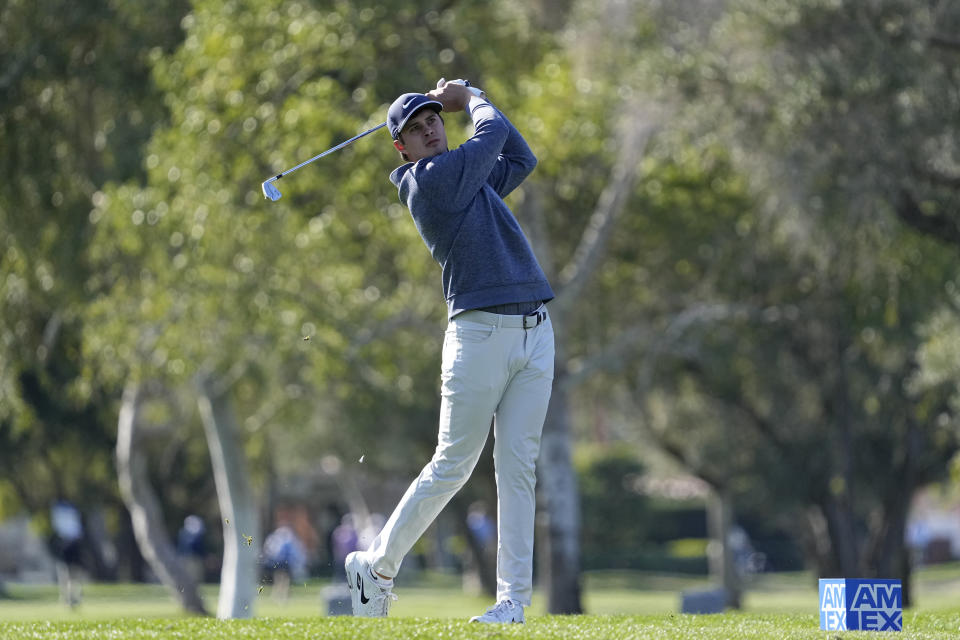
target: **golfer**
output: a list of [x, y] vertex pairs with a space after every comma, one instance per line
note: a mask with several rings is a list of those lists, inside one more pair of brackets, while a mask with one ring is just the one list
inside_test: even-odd
[[[495, 107], [460, 84], [441, 82], [439, 88], [426, 94], [408, 93], [397, 98], [388, 110], [388, 128], [405, 163], [389, 175], [433, 257], [440, 264], [449, 320], [442, 351], [442, 391], [438, 444], [432, 459], [412, 483], [370, 548], [350, 554], [344, 562], [355, 616], [386, 617], [392, 599], [393, 580], [405, 555], [473, 472], [493, 422], [495, 443], [493, 453], [498, 494], [497, 515], [497, 603], [472, 621], [497, 623], [524, 622], [524, 609], [531, 601], [535, 505], [535, 464], [552, 385], [554, 366], [554, 336], [545, 304], [555, 296], [521, 228], [503, 200], [534, 168], [537, 160], [518, 131]], [[474, 122], [475, 134], [457, 148], [449, 151], [442, 114], [465, 110]]]

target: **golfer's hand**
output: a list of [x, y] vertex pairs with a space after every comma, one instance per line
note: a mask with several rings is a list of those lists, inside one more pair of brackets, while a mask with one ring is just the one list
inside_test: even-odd
[[436, 89], [429, 92], [425, 95], [440, 102], [443, 106], [443, 112], [453, 112], [465, 110], [468, 103], [473, 94], [466, 86], [452, 82], [447, 82], [441, 79]]

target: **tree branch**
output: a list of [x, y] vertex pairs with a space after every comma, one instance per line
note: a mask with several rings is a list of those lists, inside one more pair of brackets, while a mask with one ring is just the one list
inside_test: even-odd
[[939, 34], [934, 34], [927, 40], [932, 47], [953, 51], [960, 51], [960, 38], [953, 37]]
[[555, 303], [565, 309], [570, 305], [576, 304], [580, 294], [602, 260], [608, 241], [632, 191], [637, 178], [637, 165], [655, 128], [651, 118], [638, 117], [636, 106], [626, 107], [620, 126], [622, 133], [619, 137], [622, 141], [617, 159], [612, 169], [610, 180], [600, 195], [593, 213], [570, 262], [559, 273], [559, 283], [563, 290], [563, 296]]
[[935, 186], [944, 187], [955, 189], [960, 189], [960, 176], [956, 176], [946, 175], [940, 172], [915, 168], [914, 170], [922, 180], [930, 183]]
[[547, 229], [545, 212], [543, 190], [538, 182], [528, 181], [522, 186], [523, 198], [521, 209], [525, 229], [535, 254], [548, 277], [551, 281], [555, 280], [555, 261]]
[[778, 450], [782, 454], [785, 461], [792, 461], [790, 445], [777, 433], [775, 423], [762, 415], [752, 406], [748, 402], [741, 393], [731, 400], [718, 398], [719, 401], [726, 403], [736, 412], [741, 414], [746, 418], [745, 422], [753, 425], [757, 432]]
[[568, 389], [574, 388], [598, 371], [609, 371], [617, 369], [627, 360], [638, 345], [652, 340], [654, 333], [648, 325], [639, 323], [624, 330], [609, 344], [599, 353], [591, 357], [578, 361], [575, 367], [569, 369], [561, 384]]
[[661, 434], [655, 432], [651, 429], [646, 429], [658, 444], [662, 451], [683, 467], [686, 470], [709, 485], [715, 491], [725, 487], [727, 483], [724, 479], [707, 471], [690, 459], [688, 451], [676, 443], [670, 441]]
[[3, 74], [0, 78], [0, 90], [7, 91], [14, 85], [20, 83], [20, 80], [25, 73], [30, 63], [34, 61], [39, 50], [39, 45], [33, 44], [29, 50], [16, 57], [10, 65], [5, 69]]
[[943, 214], [928, 215], [922, 209], [919, 204], [906, 189], [901, 189], [898, 202], [895, 207], [896, 214], [905, 224], [920, 232], [956, 246], [960, 246], [960, 227], [955, 220]]
[[436, 326], [426, 318], [409, 309], [404, 309], [386, 318], [378, 319], [370, 325], [358, 328], [354, 334], [354, 338], [346, 352], [344, 358], [349, 361], [355, 360], [362, 349], [373, 342], [381, 340], [401, 329], [408, 328], [421, 328], [428, 325], [432, 331]]
[[689, 328], [697, 324], [706, 324], [718, 322], [741, 314], [754, 315], [760, 310], [752, 306], [740, 304], [728, 304], [723, 303], [698, 305], [684, 310], [675, 316], [663, 333], [661, 338], [650, 350], [641, 365], [638, 388], [641, 392], [645, 392], [650, 386], [658, 360], [661, 355], [675, 352], [675, 344], [679, 342]]
[[739, 314], [755, 315], [760, 310], [751, 306], [736, 304], [705, 304], [685, 309], [676, 314], [664, 332], [656, 332], [648, 326], [640, 323], [628, 327], [600, 352], [577, 363], [576, 368], [568, 372], [562, 383], [565, 388], [572, 389], [598, 371], [610, 371], [621, 367], [631, 356], [632, 352], [642, 344], [648, 345], [648, 352], [641, 367], [641, 388], [648, 388], [658, 356], [667, 354], [680, 355], [695, 360], [695, 354], [689, 349], [675, 346], [687, 329], [694, 324], [721, 321]]
[[208, 615], [195, 581], [180, 561], [173, 545], [165, 531], [162, 509], [158, 498], [148, 478], [145, 455], [142, 449], [142, 438], [139, 433], [140, 410], [144, 397], [143, 390], [135, 383], [128, 383], [124, 391], [118, 417], [118, 431], [115, 453], [120, 494], [129, 512], [138, 549], [162, 583], [187, 611], [203, 615]]

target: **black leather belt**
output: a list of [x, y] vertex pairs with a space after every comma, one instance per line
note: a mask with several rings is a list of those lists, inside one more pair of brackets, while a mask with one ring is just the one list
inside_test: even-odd
[[479, 308], [475, 310], [504, 315], [519, 315], [526, 316], [535, 312], [543, 305], [541, 300], [534, 301], [513, 303], [507, 303], [486, 307]]

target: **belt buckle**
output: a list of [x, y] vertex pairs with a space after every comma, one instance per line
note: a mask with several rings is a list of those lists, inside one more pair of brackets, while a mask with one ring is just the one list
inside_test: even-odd
[[[532, 313], [523, 316], [523, 328], [526, 330], [531, 329], [536, 327], [544, 321], [546, 317], [546, 313], [538, 310]], [[528, 326], [528, 319], [534, 320], [533, 324]]]

